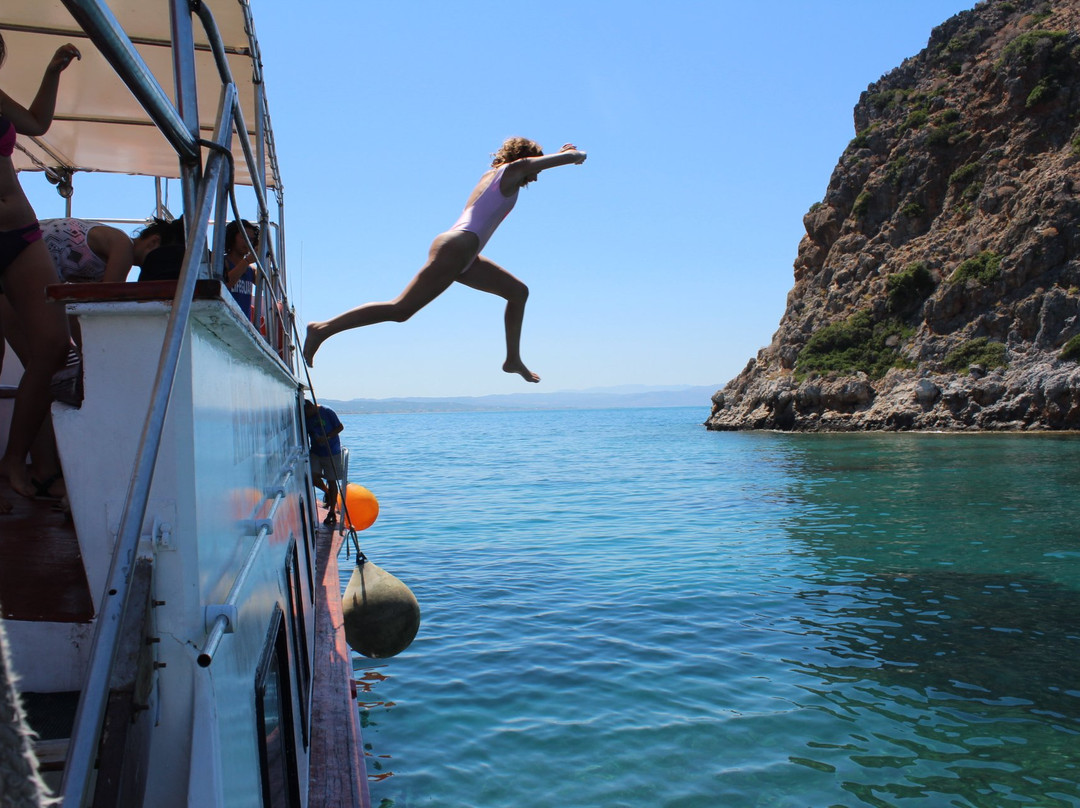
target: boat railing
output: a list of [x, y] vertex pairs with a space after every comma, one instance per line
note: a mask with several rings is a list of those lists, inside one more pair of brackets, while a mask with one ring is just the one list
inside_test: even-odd
[[[172, 0], [175, 74], [177, 105], [173, 104], [108, 7], [98, 0], [62, 0], [72, 16], [117, 72], [177, 154], [180, 161], [185, 211], [192, 210], [200, 177], [201, 147], [227, 149], [228, 159], [232, 160], [231, 142], [200, 140], [194, 89], [194, 49], [191, 20], [192, 10], [199, 16], [222, 86], [235, 85], [220, 32], [208, 3], [189, 4]], [[285, 215], [275, 147], [262, 87], [261, 62], [249, 5], [241, 2], [252, 58], [256, 104], [254, 143], [238, 96], [226, 109], [236, 133], [256, 201], [260, 228], [268, 233], [271, 221], [266, 168], [270, 166], [276, 198], [278, 223]], [[282, 228], [278, 226], [275, 246], [264, 240], [258, 252], [254, 323], [266, 340], [289, 366], [293, 365], [293, 335], [287, 296]], [[224, 226], [229, 216], [222, 215], [216, 223], [210, 260], [205, 269], [206, 277], [224, 277]], [[230, 196], [235, 217], [240, 218], [235, 196]]]
[[201, 667], [209, 667], [225, 634], [234, 630], [237, 620], [237, 606], [242, 595], [244, 585], [260, 554], [267, 536], [272, 535], [274, 518], [280, 505], [286, 496], [286, 486], [295, 473], [295, 467], [302, 454], [298, 450], [286, 463], [280, 482], [267, 498], [270, 503], [266, 516], [251, 523], [255, 538], [233, 581], [223, 604], [206, 606], [206, 622], [211, 625], [203, 651], [198, 654], [197, 661]]
[[[226, 157], [215, 151], [207, 160], [201, 192], [195, 207], [194, 225], [188, 235], [186, 252], [171, 309], [151, 394], [151, 403], [142, 428], [133, 471], [129, 482], [106, 588], [97, 619], [93, 646], [72, 734], [63, 787], [65, 805], [80, 806], [92, 773], [123, 618], [127, 608], [130, 579], [139, 542], [169, 403], [192, 306], [192, 299], [203, 251], [192, 246], [204, 242], [213, 208], [219, 197], [219, 187], [227, 173]], [[223, 96], [223, 107], [231, 102], [236, 88], [226, 86]]]
[[[122, 624], [129, 602], [130, 584], [170, 398], [191, 313], [194, 288], [199, 275], [210, 272], [205, 251], [210, 220], [215, 220], [215, 241], [223, 227], [226, 197], [232, 184], [231, 143], [234, 127], [239, 128], [241, 141], [248, 141], [234, 83], [227, 71], [221, 37], [205, 4], [195, 4], [223, 75], [214, 138], [209, 143], [196, 138], [186, 119], [184, 92], [189, 80], [193, 91], [193, 61], [176, 56], [178, 109], [173, 106], [109, 8], [96, 0], [63, 0], [69, 11], [147, 111], [177, 153], [185, 181], [186, 251], [166, 327], [159, 361], [126, 495], [107, 583], [98, 614], [93, 645], [69, 747], [63, 786], [63, 804], [72, 808], [82, 805], [92, 776]], [[172, 0], [174, 36], [190, 45], [190, 10], [183, 21], [188, 4]], [[251, 173], [260, 205], [260, 220], [268, 221], [261, 173]], [[205, 167], [200, 168], [201, 146], [209, 146]], [[243, 152], [254, 169], [254, 158], [248, 142]], [[277, 287], [271, 287], [271, 298], [277, 308]]]
[[[268, 239], [262, 239], [256, 256], [257, 276], [255, 303], [255, 323], [271, 346], [287, 362], [291, 362], [291, 329], [287, 320], [287, 297], [280, 264], [274, 256], [284, 256], [284, 246], [280, 243], [282, 231], [278, 228], [278, 250], [270, 251]], [[259, 212], [260, 232], [267, 232], [270, 224], [265, 171], [268, 154], [276, 171], [276, 159], [271, 130], [264, 125], [268, 117], [262, 93], [256, 93], [256, 134], [254, 151], [247, 135], [248, 130], [239, 98], [232, 106], [232, 117], [250, 174]], [[204, 27], [223, 84], [235, 84], [218, 29], [210, 8], [204, 2], [194, 6]], [[261, 63], [257, 42], [252, 38], [248, 44], [253, 52], [252, 66], [255, 86], [262, 87]], [[223, 275], [224, 238], [215, 231], [214, 272]], [[253, 30], [250, 8], [242, 3], [248, 32]], [[241, 219], [234, 195], [230, 196], [235, 217]], [[276, 182], [280, 218], [282, 206], [280, 182]]]

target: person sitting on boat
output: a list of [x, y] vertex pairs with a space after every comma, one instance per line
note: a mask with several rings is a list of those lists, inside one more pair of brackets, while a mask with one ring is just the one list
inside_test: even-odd
[[336, 523], [335, 509], [338, 497], [338, 481], [343, 475], [342, 449], [339, 436], [344, 428], [335, 412], [330, 408], [305, 400], [304, 410], [306, 430], [310, 440], [310, 461], [313, 475], [325, 479], [325, 500], [328, 506], [328, 514], [324, 521], [325, 525], [332, 525]]
[[153, 217], [147, 225], [132, 238], [134, 264], [142, 268], [137, 281], [174, 280], [179, 278], [185, 252], [185, 234], [183, 218], [168, 220], [163, 218]]
[[255, 285], [254, 249], [259, 237], [259, 228], [254, 224], [246, 220], [235, 220], [226, 226], [225, 236], [226, 252], [224, 260], [224, 282], [241, 310], [250, 320], [253, 316], [253, 300]]
[[[46, 67], [38, 90], [29, 107], [24, 107], [0, 90], [0, 288], [19, 318], [29, 350], [14, 402], [6, 450], [0, 461], [0, 476], [6, 477], [12, 489], [24, 496], [33, 496], [35, 492], [26, 465], [26, 457], [49, 409], [52, 398], [51, 385], [53, 374], [64, 366], [71, 343], [64, 306], [46, 300], [44, 292], [46, 286], [57, 282], [57, 273], [41, 235], [36, 215], [20, 184], [12, 157], [17, 135], [38, 136], [47, 132], [52, 123], [61, 74], [81, 53], [69, 42], [57, 49]], [[12, 505], [0, 499], [0, 512], [10, 512]], [[4, 42], [0, 36], [0, 66], [6, 54]]]
[[342, 331], [387, 321], [404, 322], [446, 290], [455, 281], [475, 289], [502, 297], [507, 301], [504, 317], [507, 354], [502, 370], [520, 375], [528, 382], [539, 382], [540, 377], [527, 368], [520, 357], [520, 337], [528, 289], [525, 284], [480, 253], [498, 226], [515, 205], [519, 190], [537, 179], [540, 172], [558, 166], [584, 163], [587, 155], [571, 144], [565, 144], [557, 154], [545, 155], [538, 143], [515, 136], [505, 141], [492, 160], [492, 168], [485, 173], [471, 193], [463, 213], [450, 229], [436, 237], [430, 248], [427, 262], [396, 299], [388, 302], [370, 303], [352, 309], [323, 322], [308, 323], [303, 353], [308, 364], [312, 366], [315, 353], [326, 339]]

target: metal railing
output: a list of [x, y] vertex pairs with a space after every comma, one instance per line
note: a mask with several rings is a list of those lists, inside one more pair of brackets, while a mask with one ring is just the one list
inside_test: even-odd
[[[76, 715], [62, 787], [63, 805], [73, 808], [83, 805], [93, 771], [124, 614], [128, 607], [131, 578], [172, 390], [191, 313], [194, 286], [205, 264], [207, 235], [211, 218], [222, 227], [224, 200], [233, 178], [230, 145], [234, 127], [238, 129], [256, 190], [262, 219], [266, 219], [266, 198], [263, 173], [256, 168], [236, 90], [226, 62], [220, 34], [205, 3], [195, 4], [215, 55], [222, 81], [217, 122], [212, 143], [200, 142], [186, 121], [194, 101], [194, 63], [181, 53], [174, 59], [182, 111], [177, 111], [108, 7], [97, 0], [62, 0], [69, 11], [133, 93], [177, 153], [185, 183], [186, 250], [166, 329], [150, 400], [139, 441], [134, 468], [129, 482], [106, 589], [98, 614], [88, 670]], [[190, 44], [190, 7], [182, 0], [170, 0], [178, 39]], [[210, 146], [205, 166], [200, 168], [202, 145]], [[276, 308], [278, 285], [270, 287]], [[213, 648], [221, 640], [215, 625]], [[233, 589], [243, 584], [239, 577]]]
[[302, 453], [298, 449], [288, 463], [281, 482], [277, 487], [272, 498], [268, 498], [272, 503], [266, 517], [254, 521], [255, 539], [234, 579], [224, 603], [205, 607], [208, 617], [212, 617], [213, 621], [203, 650], [198, 654], [197, 661], [201, 667], [209, 667], [225, 634], [235, 629], [236, 617], [236, 607], [243, 592], [244, 585], [261, 551], [266, 538], [273, 533], [273, 522], [278, 509], [286, 495], [286, 486], [295, 473], [293, 468], [300, 459]]

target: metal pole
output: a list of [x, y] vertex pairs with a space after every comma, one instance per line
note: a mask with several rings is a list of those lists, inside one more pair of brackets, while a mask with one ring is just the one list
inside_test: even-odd
[[[173, 76], [177, 109], [189, 134], [196, 142], [200, 135], [197, 96], [195, 58], [193, 31], [190, 6], [186, 0], [170, 0], [170, 18], [172, 45]], [[201, 150], [192, 158], [181, 157], [180, 167], [183, 207], [186, 212], [195, 208], [196, 194], [201, 172]], [[188, 228], [192, 227], [192, 222], [185, 222]]]

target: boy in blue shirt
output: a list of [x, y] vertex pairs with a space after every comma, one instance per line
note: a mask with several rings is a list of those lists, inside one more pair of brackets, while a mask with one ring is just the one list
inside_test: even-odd
[[309, 457], [313, 475], [324, 480], [326, 484], [326, 500], [329, 510], [323, 524], [330, 526], [336, 524], [336, 515], [335, 510], [338, 498], [338, 481], [343, 475], [342, 450], [339, 436], [344, 428], [335, 412], [328, 407], [317, 406], [306, 399], [304, 407], [306, 429], [310, 443], [310, 453]]

